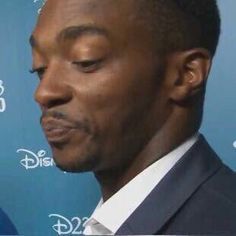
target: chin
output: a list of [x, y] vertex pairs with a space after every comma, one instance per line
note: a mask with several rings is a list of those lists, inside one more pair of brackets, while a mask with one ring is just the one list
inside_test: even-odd
[[54, 162], [56, 163], [56, 167], [60, 169], [61, 171], [71, 173], [82, 173], [91, 171], [89, 169], [91, 168], [87, 168], [83, 166], [79, 166], [78, 168], [78, 166], [70, 165], [71, 164], [58, 163]]
[[84, 150], [82, 150], [77, 147], [78, 148], [70, 149], [71, 150], [63, 149], [59, 150], [54, 148], [52, 148], [53, 158], [55, 163], [57, 167], [63, 171], [67, 172], [76, 173], [80, 173], [85, 172], [94, 171], [98, 168], [99, 164], [99, 156], [97, 152], [91, 150], [91, 148]]
[[80, 134], [79, 138], [74, 137], [67, 142], [63, 143], [48, 143], [50, 144], [54, 161], [57, 167], [63, 171], [68, 172], [76, 173], [94, 171], [98, 165], [100, 153], [99, 149], [100, 145], [98, 145], [92, 137], [84, 137], [81, 139]]

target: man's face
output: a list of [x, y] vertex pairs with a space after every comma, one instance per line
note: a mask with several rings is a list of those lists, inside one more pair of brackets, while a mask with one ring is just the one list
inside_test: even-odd
[[166, 100], [164, 90], [160, 84], [159, 61], [154, 50], [154, 42], [152, 42], [152, 36], [144, 22], [138, 19], [137, 14], [135, 0], [48, 0], [40, 16], [31, 41], [33, 49], [33, 68], [38, 73], [40, 80], [35, 97], [42, 110], [41, 122], [48, 141], [51, 147], [56, 164], [62, 169], [68, 171], [99, 171], [127, 166], [144, 147], [157, 130], [161, 128], [166, 116], [165, 106]]

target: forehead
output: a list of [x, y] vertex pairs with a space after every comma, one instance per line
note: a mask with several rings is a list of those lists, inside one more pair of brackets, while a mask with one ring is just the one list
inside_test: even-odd
[[129, 30], [137, 24], [137, 15], [135, 9], [137, 4], [137, 0], [47, 0], [46, 4], [42, 11], [37, 23], [35, 30], [35, 33], [43, 33], [43, 31], [51, 31], [46, 34], [52, 34], [65, 28], [71, 26], [87, 24], [94, 24], [105, 27], [109, 30], [114, 32], [118, 31], [118, 35], [125, 29], [129, 28]]

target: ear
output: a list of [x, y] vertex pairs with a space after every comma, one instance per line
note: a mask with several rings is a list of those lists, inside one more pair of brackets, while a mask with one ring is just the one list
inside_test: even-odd
[[183, 102], [205, 90], [206, 81], [210, 70], [212, 60], [209, 52], [205, 49], [199, 48], [200, 49], [195, 49], [188, 51], [182, 52], [175, 54], [171, 60], [172, 65], [174, 65], [174, 77], [171, 78], [171, 90], [170, 97], [173, 101], [178, 102]]

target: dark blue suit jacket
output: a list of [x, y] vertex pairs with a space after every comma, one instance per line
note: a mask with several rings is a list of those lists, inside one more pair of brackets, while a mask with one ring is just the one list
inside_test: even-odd
[[18, 235], [17, 231], [15, 227], [6, 214], [0, 209], [0, 235]]
[[198, 141], [183, 157], [155, 188], [120, 228], [116, 234], [125, 235], [143, 234], [146, 235], [159, 234], [174, 235], [172, 234], [182, 235], [219, 234], [224, 235], [229, 234], [236, 235], [236, 173], [225, 166], [210, 147], [201, 135]]

